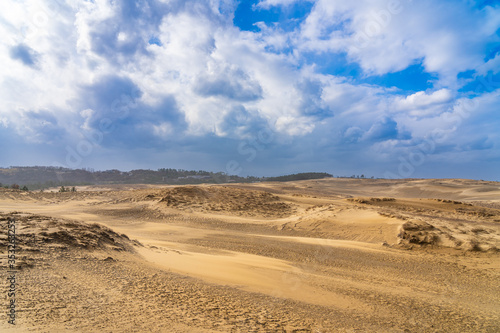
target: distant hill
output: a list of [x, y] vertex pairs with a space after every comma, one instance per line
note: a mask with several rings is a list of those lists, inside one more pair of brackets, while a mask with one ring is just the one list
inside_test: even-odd
[[59, 167], [52, 167], [40, 166], [26, 167], [16, 166], [7, 168], [0, 168], [0, 186], [9, 186], [16, 184], [22, 187], [26, 186], [31, 190], [37, 190], [51, 187], [66, 186], [89, 185], [116, 184], [190, 184], [213, 183], [244, 182], [273, 181], [284, 181], [295, 180], [316, 179], [328, 177], [332, 177], [332, 175], [325, 173], [302, 173], [291, 175], [276, 177], [242, 177], [234, 175], [228, 175], [222, 172], [194, 171], [164, 168], [156, 170], [151, 170], [141, 169], [125, 172], [117, 170], [95, 171], [92, 169], [71, 169]]
[[309, 173], [302, 173], [287, 175], [275, 177], [266, 177], [265, 180], [268, 181], [274, 181], [283, 182], [290, 181], [305, 180], [316, 179], [329, 178], [334, 176], [332, 175], [327, 173], [311, 172]]

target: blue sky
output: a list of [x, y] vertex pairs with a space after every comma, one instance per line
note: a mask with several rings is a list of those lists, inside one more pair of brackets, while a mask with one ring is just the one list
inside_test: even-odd
[[0, 16], [0, 109], [0, 166], [23, 165], [48, 165], [78, 168], [110, 169], [163, 168], [203, 169], [242, 175], [273, 175], [311, 171], [325, 171], [337, 175], [364, 174], [368, 176], [396, 178], [421, 177], [466, 178], [500, 180], [500, 5], [499, 1], [323, 0], [298, 1], [294, 0], [139, 0], [133, 1], [85, 0], [3, 0]]

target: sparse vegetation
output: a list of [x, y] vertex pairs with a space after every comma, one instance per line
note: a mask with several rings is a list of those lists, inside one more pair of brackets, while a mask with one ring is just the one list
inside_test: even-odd
[[394, 198], [377, 198], [373, 197], [375, 198], [349, 198], [347, 199], [348, 201], [360, 203], [365, 204], [369, 204], [379, 202], [393, 202], [397, 200]]
[[71, 187], [71, 190], [69, 187], [61, 186], [59, 190], [60, 193], [67, 192], [76, 192], [76, 188], [75, 186]]

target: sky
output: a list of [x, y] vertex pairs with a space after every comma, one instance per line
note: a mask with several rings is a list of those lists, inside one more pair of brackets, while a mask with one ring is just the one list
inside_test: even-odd
[[500, 1], [475, 0], [305, 0], [112, 0], [1, 0], [0, 9], [0, 167], [37, 165], [118, 170], [170, 168], [219, 171], [234, 175], [272, 176], [300, 172], [322, 171], [341, 176], [360, 175], [389, 178], [462, 178], [500, 180]]

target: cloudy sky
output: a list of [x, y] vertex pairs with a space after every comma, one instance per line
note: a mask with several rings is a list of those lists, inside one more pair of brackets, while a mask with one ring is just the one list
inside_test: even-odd
[[23, 165], [47, 165], [97, 169], [176, 168], [218, 171], [242, 175], [274, 175], [307, 171], [324, 171], [339, 175], [364, 174], [368, 176], [395, 178], [418, 177], [454, 177], [500, 180], [500, 2], [493, 0], [355, 0], [183, 0], [1, 0], [0, 9], [0, 166]]

